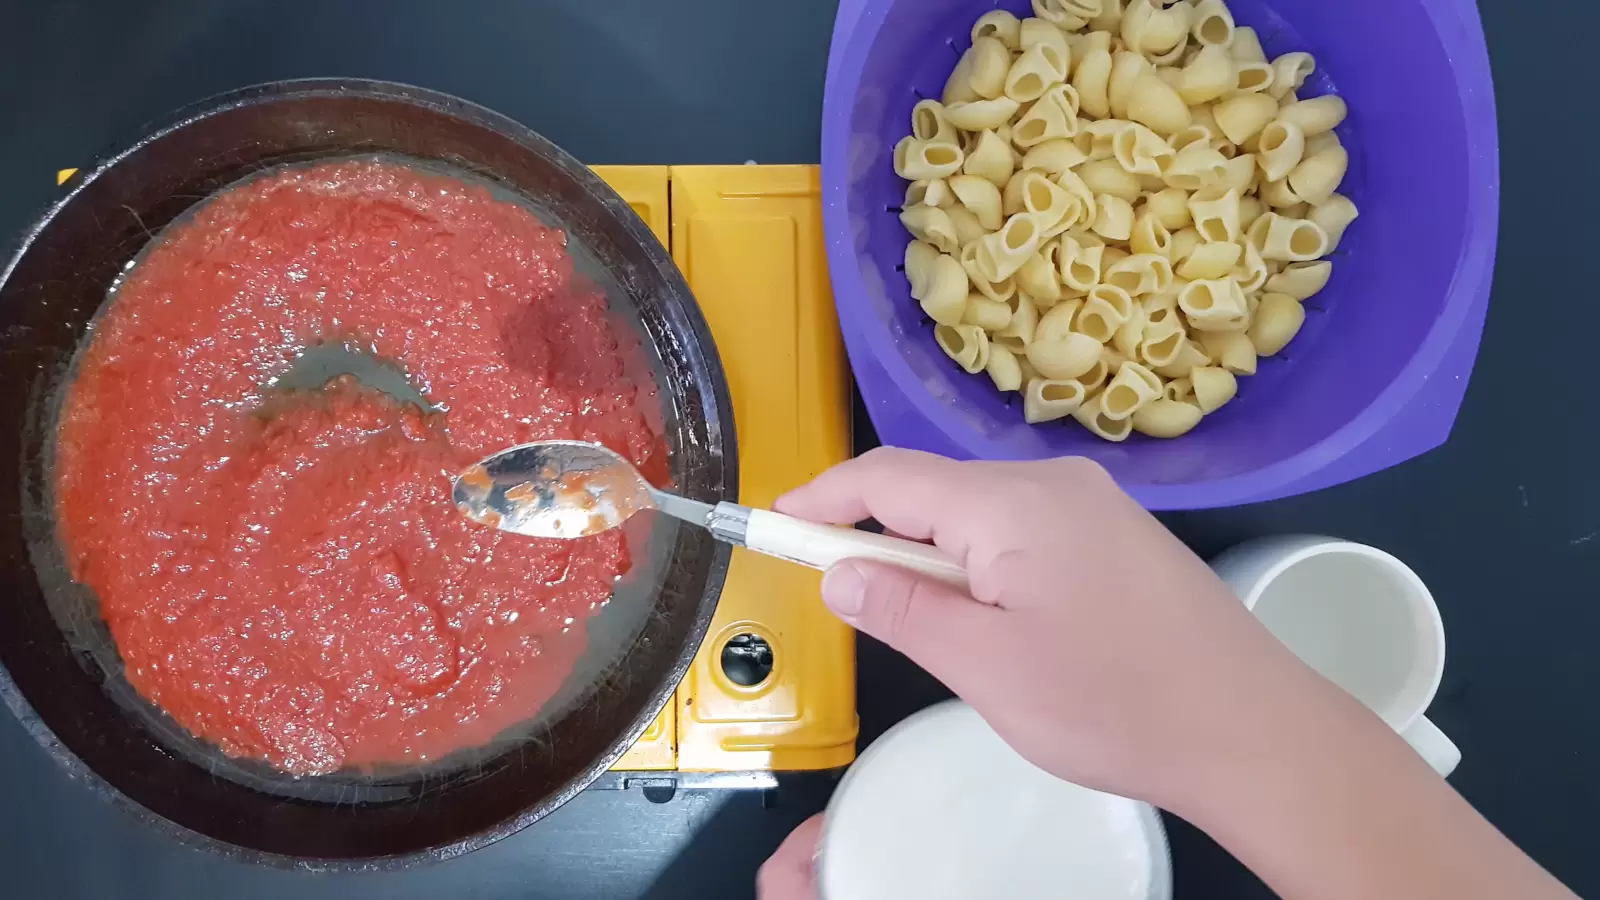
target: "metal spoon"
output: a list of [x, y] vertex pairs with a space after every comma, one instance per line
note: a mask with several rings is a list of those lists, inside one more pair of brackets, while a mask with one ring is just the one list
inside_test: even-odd
[[579, 538], [616, 527], [641, 510], [653, 508], [671, 516], [706, 528], [719, 540], [820, 570], [847, 558], [863, 558], [894, 564], [967, 590], [965, 569], [937, 549], [921, 543], [844, 528], [815, 524], [777, 513], [724, 502], [711, 505], [651, 487], [627, 460], [599, 444], [574, 441], [547, 441], [513, 447], [493, 455], [463, 472], [454, 482], [454, 499], [461, 514], [476, 522], [525, 536], [548, 538]]

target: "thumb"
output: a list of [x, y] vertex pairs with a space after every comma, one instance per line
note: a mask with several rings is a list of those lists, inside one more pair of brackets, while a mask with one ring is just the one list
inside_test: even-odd
[[896, 649], [959, 692], [962, 666], [970, 662], [970, 649], [1005, 611], [981, 603], [959, 590], [897, 566], [863, 559], [848, 559], [833, 565], [823, 577], [822, 594], [825, 604], [846, 623]]

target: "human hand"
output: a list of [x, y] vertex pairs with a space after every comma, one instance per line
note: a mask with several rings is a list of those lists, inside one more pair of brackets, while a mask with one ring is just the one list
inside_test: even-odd
[[810, 818], [795, 829], [760, 869], [757, 879], [757, 900], [814, 900], [817, 896], [813, 864], [821, 835], [823, 818], [820, 814]]
[[779, 511], [814, 521], [847, 524], [871, 517], [902, 536], [930, 540], [968, 569], [971, 596], [890, 566], [858, 559], [840, 563], [824, 576], [823, 599], [847, 622], [906, 654], [974, 706], [1018, 752], [1047, 771], [1081, 784], [1156, 803], [1182, 813], [1196, 798], [1194, 789], [1238, 768], [1253, 741], [1309, 695], [1344, 703], [1261, 627], [1210, 570], [1089, 460], [1067, 459], [1026, 463], [959, 462], [911, 451], [883, 449], [844, 463], [777, 501]]

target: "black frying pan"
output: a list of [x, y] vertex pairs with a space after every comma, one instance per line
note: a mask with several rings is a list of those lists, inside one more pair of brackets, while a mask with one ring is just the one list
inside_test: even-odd
[[646, 560], [590, 625], [590, 649], [558, 696], [534, 722], [485, 749], [460, 753], [425, 769], [292, 778], [255, 762], [232, 760], [189, 736], [129, 687], [93, 597], [66, 576], [50, 513], [53, 418], [76, 351], [115, 278], [161, 228], [218, 189], [267, 167], [323, 158], [373, 154], [411, 159], [489, 181], [528, 202], [583, 250], [578, 262], [608, 294], [614, 314], [645, 336], [663, 399], [676, 489], [707, 502], [736, 496], [737, 465], [729, 394], [712, 339], [686, 284], [664, 249], [629, 207], [585, 167], [531, 130], [490, 111], [439, 93], [382, 82], [317, 79], [250, 87], [188, 107], [150, 128], [147, 136], [74, 177], [64, 198], [30, 230], [0, 280], [0, 531], [0, 571], [9, 592], [0, 606], [0, 695], [52, 757], [97, 791], [187, 843], [256, 861], [313, 868], [384, 868], [447, 857], [484, 846], [535, 822], [568, 800], [618, 759], [668, 701], [704, 636], [724, 579], [730, 551], [701, 530], [648, 527]]

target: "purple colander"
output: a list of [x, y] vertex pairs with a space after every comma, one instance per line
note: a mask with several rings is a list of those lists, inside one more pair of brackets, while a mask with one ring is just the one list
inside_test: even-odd
[[1025, 424], [1016, 395], [1001, 396], [986, 377], [967, 375], [940, 352], [899, 268], [908, 236], [897, 219], [906, 184], [892, 172], [891, 147], [908, 132], [910, 110], [920, 97], [938, 97], [978, 15], [998, 6], [1029, 16], [1027, 2], [970, 0], [842, 0], [834, 32], [824, 101], [821, 157], [826, 239], [838, 315], [857, 382], [882, 442], [964, 458], [1029, 459], [1081, 454], [1101, 462], [1131, 494], [1151, 509], [1195, 509], [1269, 500], [1340, 483], [1391, 466], [1440, 445], [1449, 435], [1476, 353], [1490, 290], [1498, 217], [1498, 153], [1492, 85], [1480, 20], [1471, 0], [1231, 0], [1237, 22], [1257, 28], [1269, 56], [1301, 49], [1315, 54], [1319, 69], [1300, 95], [1339, 93], [1352, 111], [1339, 133], [1351, 156], [1350, 174], [1341, 188], [1363, 211], [1336, 252], [1333, 281], [1307, 304], [1307, 325], [1291, 345], [1240, 382], [1239, 397], [1180, 440], [1161, 441], [1135, 436], [1123, 444], [1106, 444], [1072, 423]]

